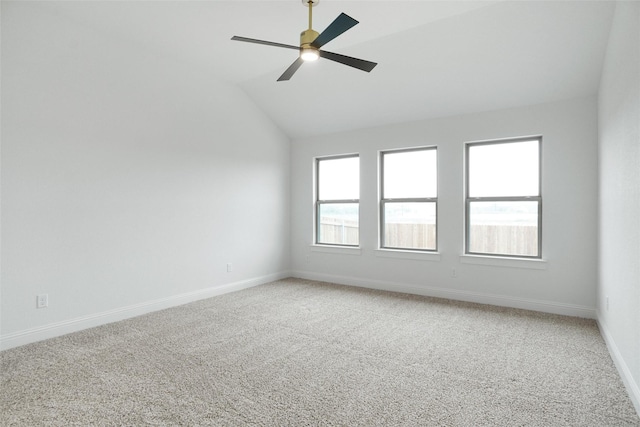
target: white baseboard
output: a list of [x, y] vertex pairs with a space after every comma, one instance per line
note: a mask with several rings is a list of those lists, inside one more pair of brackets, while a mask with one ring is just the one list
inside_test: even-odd
[[156, 311], [216, 296], [249, 288], [291, 276], [290, 272], [281, 272], [247, 280], [215, 286], [200, 290], [148, 301], [64, 321], [7, 334], [0, 337], [0, 351], [86, 329], [134, 317]]
[[595, 308], [569, 304], [499, 295], [433, 287], [413, 285], [342, 276], [338, 276], [304, 271], [292, 271], [292, 276], [310, 280], [324, 281], [351, 286], [355, 286], [387, 291], [398, 292], [470, 302], [484, 304], [522, 309], [592, 319], [596, 318]]
[[635, 381], [627, 364], [623, 358], [611, 334], [598, 312], [597, 314], [597, 320], [598, 326], [606, 344], [613, 361], [619, 373], [631, 400], [639, 416], [640, 416], [640, 385]]

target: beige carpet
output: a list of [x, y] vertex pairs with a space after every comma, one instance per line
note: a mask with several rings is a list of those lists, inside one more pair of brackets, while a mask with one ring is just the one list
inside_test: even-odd
[[626, 394], [594, 321], [339, 286], [295, 279], [289, 279], [2, 352], [1, 356], [0, 426], [143, 425], [300, 426], [640, 426], [640, 420]]

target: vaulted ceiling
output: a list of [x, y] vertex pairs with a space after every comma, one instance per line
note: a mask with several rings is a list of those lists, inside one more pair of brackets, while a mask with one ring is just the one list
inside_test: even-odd
[[256, 1], [156, 1], [48, 2], [48, 6], [70, 18], [185, 62], [211, 70], [212, 77], [237, 84], [291, 139], [400, 122], [534, 104], [596, 94], [615, 3], [606, 1], [352, 1], [322, 0], [314, 9], [314, 29], [321, 33], [342, 11], [361, 22], [325, 46], [326, 50], [373, 61], [379, 64], [370, 74], [326, 60], [304, 64], [289, 82], [276, 82], [277, 78], [297, 57], [296, 51], [260, 45], [230, 41], [236, 35], [295, 45], [299, 44], [299, 33], [307, 28], [307, 9], [300, 0]]

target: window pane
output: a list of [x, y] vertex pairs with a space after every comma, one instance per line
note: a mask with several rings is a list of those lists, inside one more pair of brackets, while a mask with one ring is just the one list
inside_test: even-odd
[[359, 203], [326, 203], [319, 205], [317, 239], [317, 243], [324, 244], [359, 245]]
[[412, 151], [407, 151], [383, 154], [383, 171], [384, 175], [383, 192], [384, 199], [413, 198], [433, 198], [437, 197], [437, 156], [435, 148], [426, 150]]
[[469, 253], [476, 253], [521, 256], [538, 256], [538, 201], [498, 202], [486, 202], [470, 202], [469, 211]]
[[539, 196], [539, 140], [523, 141], [523, 142], [469, 145], [469, 197], [535, 196]]
[[354, 200], [359, 199], [359, 156], [344, 158], [318, 160], [318, 167], [319, 191], [318, 200]]
[[384, 204], [384, 247], [391, 248], [398, 248], [432, 250], [436, 250], [436, 203], [430, 202], [420, 202], [402, 203], [388, 202]]

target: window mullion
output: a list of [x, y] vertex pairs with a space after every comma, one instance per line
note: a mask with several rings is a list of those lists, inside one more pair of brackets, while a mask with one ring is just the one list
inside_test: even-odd
[[384, 202], [406, 203], [411, 203], [432, 202], [437, 202], [437, 198], [384, 198], [380, 200]]
[[359, 203], [359, 199], [337, 199], [335, 200], [320, 200], [316, 201], [319, 203], [326, 204], [340, 204], [355, 203]]
[[468, 197], [467, 200], [472, 201], [498, 202], [521, 201], [541, 201], [541, 196], [502, 196], [500, 197]]

